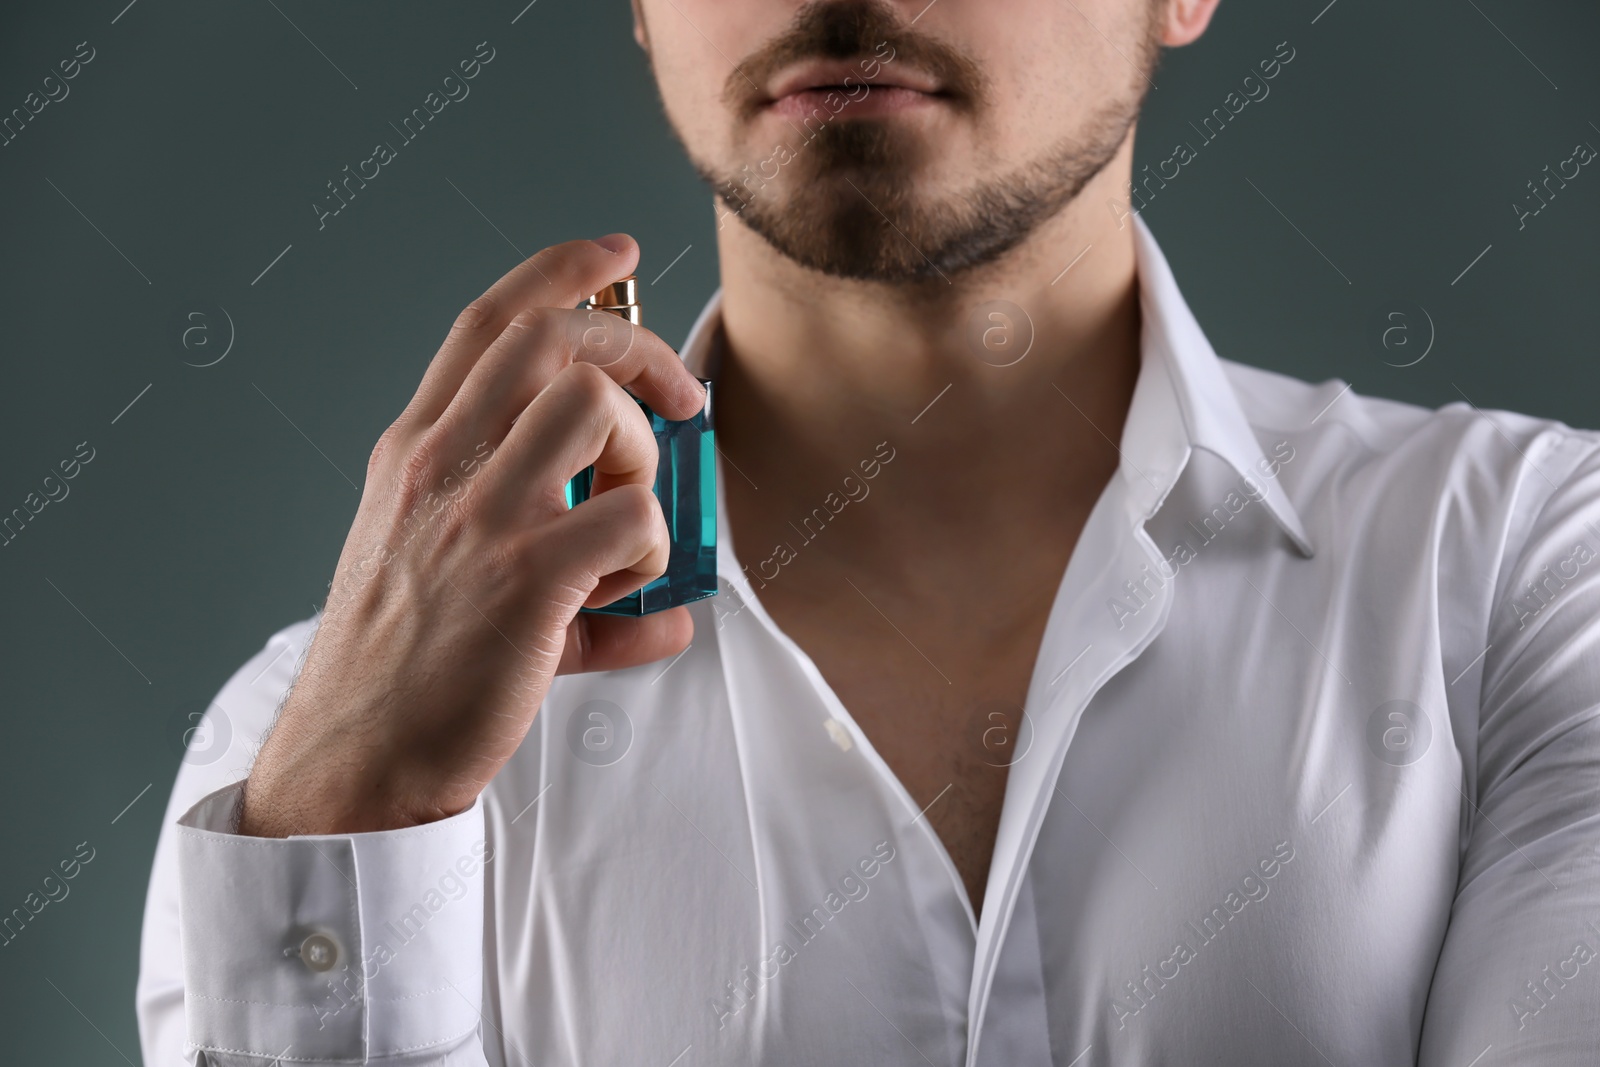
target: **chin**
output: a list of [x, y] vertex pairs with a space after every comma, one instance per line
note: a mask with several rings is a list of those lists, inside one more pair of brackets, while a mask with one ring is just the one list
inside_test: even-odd
[[756, 165], [747, 165], [735, 176], [707, 176], [721, 203], [721, 224], [736, 218], [786, 257], [807, 268], [836, 277], [910, 282], [925, 277], [940, 279], [939, 270], [912, 245], [922, 243], [913, 233], [927, 236], [927, 220], [939, 213], [923, 201], [937, 182], [926, 171], [931, 154], [922, 138], [873, 120], [859, 119], [827, 126], [797, 149], [784, 145]]
[[953, 167], [949, 146], [932, 133], [898, 121], [857, 120], [831, 123], [798, 147], [782, 144], [770, 155], [733, 173], [697, 165], [721, 201], [719, 227], [733, 218], [766, 240], [776, 251], [804, 267], [830, 276], [909, 285], [926, 282], [948, 285], [957, 274], [994, 264], [1067, 206], [1112, 159], [1128, 137], [1135, 110], [1108, 108], [1106, 113], [1022, 163], [1006, 168], [984, 162], [972, 182], [956, 189], [947, 175]]

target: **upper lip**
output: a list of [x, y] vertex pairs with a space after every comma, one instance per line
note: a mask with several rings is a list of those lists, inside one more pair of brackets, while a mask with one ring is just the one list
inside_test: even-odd
[[940, 92], [940, 84], [929, 75], [901, 63], [892, 68], [879, 61], [878, 74], [868, 79], [862, 68], [874, 57], [861, 57], [853, 60], [810, 60], [785, 69], [770, 85], [769, 101], [809, 89], [844, 87], [847, 78], [852, 86], [862, 84], [877, 87], [897, 87], [933, 94]]

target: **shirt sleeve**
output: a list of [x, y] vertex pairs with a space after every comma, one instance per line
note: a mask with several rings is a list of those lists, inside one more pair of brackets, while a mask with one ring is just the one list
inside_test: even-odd
[[286, 691], [315, 626], [308, 622], [282, 631], [230, 679], [193, 729], [164, 819], [146, 903], [137, 1004], [144, 1061], [154, 1067], [347, 1063], [480, 1067], [487, 1064], [480, 1037], [484, 966], [484, 908], [493, 847], [485, 841], [483, 801], [453, 817], [422, 826], [372, 833], [267, 839], [242, 836], [235, 830], [242, 778]]
[[1469, 762], [1463, 788], [1466, 843], [1450, 921], [1425, 1011], [1419, 1057], [1420, 1067], [1462, 1067], [1512, 1063], [1542, 1067], [1593, 1064], [1600, 1041], [1600, 456], [1589, 436], [1568, 442], [1588, 446], [1581, 459], [1558, 461], [1554, 491], [1544, 479], [1551, 464], [1531, 461], [1522, 491], [1536, 485], [1546, 497], [1520, 550], [1507, 560], [1490, 617], [1483, 666], [1476, 759]]

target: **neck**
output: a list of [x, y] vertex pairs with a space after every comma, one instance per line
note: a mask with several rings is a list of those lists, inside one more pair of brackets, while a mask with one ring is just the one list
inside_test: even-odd
[[[718, 444], [734, 468], [727, 476], [731, 518], [764, 540], [823, 497], [886, 440], [899, 456], [886, 506], [863, 508], [830, 547], [841, 554], [931, 518], [948, 528], [953, 512], [979, 520], [987, 498], [1018, 525], [1078, 521], [1116, 467], [1116, 448], [1139, 365], [1139, 319], [1133, 225], [1127, 217], [1118, 222], [1105, 204], [1126, 187], [1132, 155], [1132, 134], [1119, 153], [1070, 205], [1000, 260], [985, 267], [911, 286], [826, 277], [784, 258], [734, 218], [719, 231], [725, 344], [718, 381]], [[1017, 306], [1023, 314], [987, 318], [979, 307], [997, 300]]]

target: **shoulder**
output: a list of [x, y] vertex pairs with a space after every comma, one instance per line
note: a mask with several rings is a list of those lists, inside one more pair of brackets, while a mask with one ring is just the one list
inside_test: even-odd
[[1257, 367], [1220, 360], [1248, 421], [1259, 435], [1274, 434], [1291, 438], [1312, 460], [1301, 468], [1349, 484], [1388, 485], [1411, 492], [1436, 495], [1463, 491], [1513, 493], [1524, 490], [1524, 497], [1547, 495], [1600, 451], [1600, 432], [1570, 426], [1558, 420], [1481, 406], [1465, 396], [1435, 408], [1369, 395], [1338, 379], [1314, 383]]

